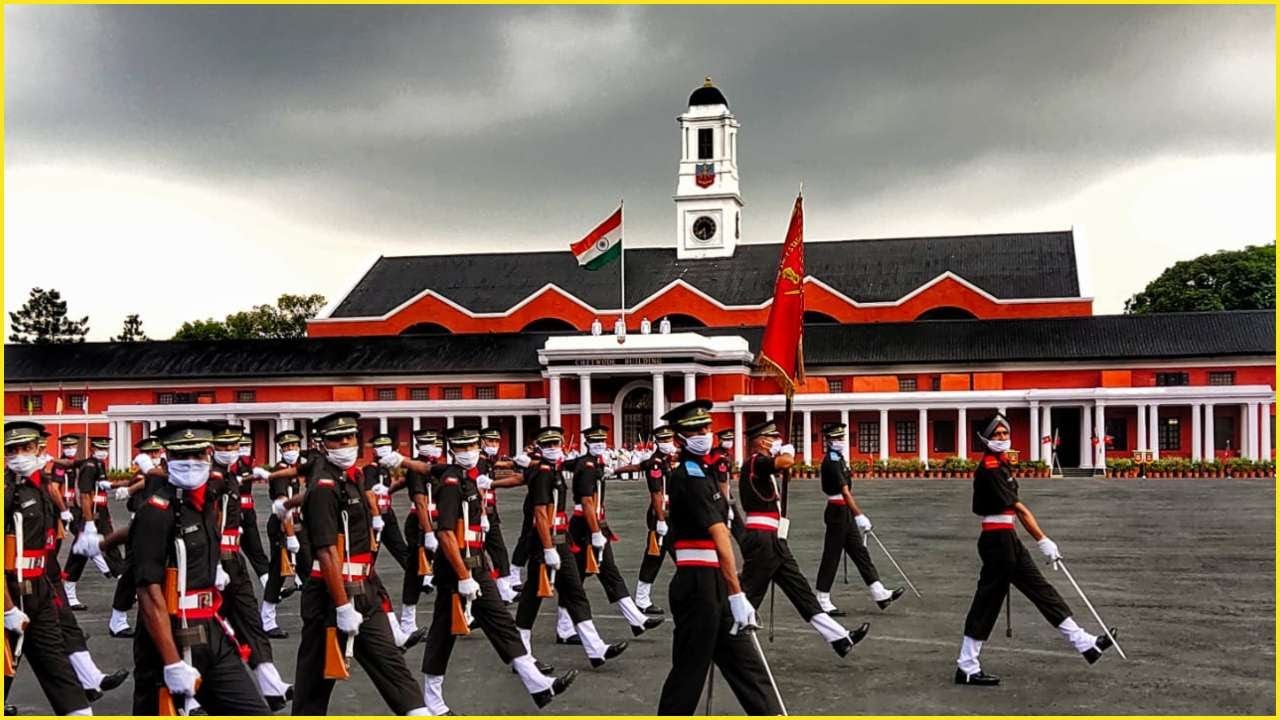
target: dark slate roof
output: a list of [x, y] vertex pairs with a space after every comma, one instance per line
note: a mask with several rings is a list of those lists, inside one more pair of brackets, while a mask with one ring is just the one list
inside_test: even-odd
[[[804, 345], [806, 366], [859, 365], [1129, 360], [1275, 355], [1275, 315], [1273, 311], [1228, 312], [1008, 320], [968, 320], [807, 326]], [[541, 367], [536, 356], [549, 334], [514, 334], [324, 338], [293, 340], [113, 343], [5, 347], [5, 382], [13, 384], [32, 382], [257, 377], [537, 372]], [[759, 347], [761, 328], [714, 328], [700, 331], [712, 335], [738, 334], [747, 338], [753, 350]]]
[[[1080, 297], [1072, 231], [1052, 232], [810, 242], [806, 244], [806, 273], [859, 302], [896, 301], [944, 272], [951, 271], [1000, 299]], [[550, 282], [598, 309], [618, 308], [618, 274], [613, 267], [598, 271], [582, 270], [566, 247], [564, 251], [483, 254], [380, 257], [332, 313], [332, 317], [381, 316], [428, 288], [473, 312], [503, 312]], [[740, 244], [732, 258], [679, 260], [675, 248], [638, 248], [626, 250], [626, 286], [629, 307], [676, 279], [682, 279], [726, 305], [755, 305], [771, 298], [780, 244]]]

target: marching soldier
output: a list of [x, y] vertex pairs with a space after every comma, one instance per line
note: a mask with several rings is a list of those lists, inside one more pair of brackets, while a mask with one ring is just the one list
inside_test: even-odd
[[[589, 566], [599, 565], [595, 573], [605, 591], [608, 601], [616, 606], [630, 625], [634, 636], [638, 636], [663, 623], [663, 618], [646, 616], [633, 600], [614, 559], [611, 540], [613, 536], [606, 519], [606, 476], [612, 472], [606, 470], [606, 459], [608, 427], [596, 425], [583, 430], [586, 453], [576, 460], [573, 478], [574, 511], [569, 524], [569, 532], [579, 572], [585, 579]], [[588, 553], [595, 554], [594, 563], [588, 563]]]
[[821, 466], [821, 488], [827, 499], [824, 515], [826, 530], [823, 550], [816, 579], [817, 598], [822, 609], [832, 616], [843, 616], [847, 613], [836, 608], [829, 599], [841, 553], [846, 553], [854, 562], [873, 599], [882, 611], [905, 593], [902, 586], [889, 591], [882, 583], [863, 540], [863, 534], [872, 530], [871, 522], [858, 505], [851, 492], [851, 473], [845, 458], [847, 453], [846, 426], [839, 423], [825, 424], [822, 430], [827, 450]]
[[549, 586], [554, 586], [559, 604], [569, 615], [592, 667], [598, 667], [621, 654], [628, 647], [625, 641], [606, 646], [592, 622], [591, 608], [565, 534], [568, 524], [565, 509], [569, 488], [565, 485], [563, 451], [563, 430], [555, 425], [539, 429], [535, 442], [540, 446], [541, 457], [529, 476], [526, 514], [531, 533], [525, 540], [530, 546], [525, 590], [521, 595], [517, 608], [516, 623], [526, 649], [530, 651], [532, 630], [542, 599], [539, 593], [542, 575], [546, 572]]
[[[406, 467], [403, 482], [411, 505], [403, 526], [408, 558], [403, 578], [401, 615], [398, 627], [403, 635], [411, 636], [419, 631], [416, 619], [416, 607], [421, 595], [432, 593], [432, 576], [423, 565], [423, 559], [427, 566], [433, 565], [437, 543], [433, 524], [437, 512], [433, 498], [431, 474]], [[437, 432], [425, 429], [415, 432], [414, 437], [417, 459], [428, 467], [437, 463], [442, 455]]]
[[[92, 715], [88, 700], [69, 659], [56, 606], [59, 601], [46, 573], [46, 562], [54, 543], [58, 515], [41, 476], [42, 462], [37, 448], [45, 430], [40, 423], [17, 421], [4, 424], [4, 436], [6, 465], [4, 494], [6, 550], [4, 599], [7, 654], [12, 653], [15, 663], [29, 656], [34, 674], [56, 715]], [[14, 678], [5, 677], [6, 699]]]
[[728, 524], [735, 541], [740, 544], [745, 534], [745, 528], [743, 520], [745, 516], [731, 490], [731, 480], [732, 450], [735, 439], [735, 432], [731, 428], [716, 432], [717, 446], [708, 454], [707, 465], [711, 470], [712, 476], [729, 503]]
[[241, 646], [240, 652], [253, 672], [265, 699], [273, 711], [283, 710], [292, 694], [292, 688], [282, 680], [274, 663], [272, 646], [261, 621], [260, 607], [255, 594], [253, 578], [247, 560], [241, 552], [243, 539], [243, 516], [246, 506], [243, 490], [251, 486], [257, 469], [243, 467], [240, 452], [242, 430], [238, 425], [223, 425], [216, 430], [213, 438], [214, 460], [208, 485], [210, 498], [217, 506], [220, 522], [220, 563], [228, 579], [222, 591], [223, 601], [222, 616], [227, 620]]
[[[492, 488], [481, 491], [485, 505], [484, 519], [487, 526], [485, 532], [485, 550], [492, 562], [496, 575], [495, 581], [500, 595], [504, 602], [512, 602], [516, 596], [514, 586], [519, 585], [519, 579], [513, 576], [511, 559], [502, 532], [496, 491]], [[481, 449], [482, 453], [479, 465], [481, 473], [495, 479], [499, 470], [512, 471], [515, 464], [508, 458], [500, 457], [501, 433], [497, 428], [487, 427], [480, 430]]]
[[[409, 552], [394, 511], [391, 500], [391, 487], [393, 483], [390, 470], [374, 461], [363, 467], [365, 492], [372, 494], [371, 502], [375, 503], [379, 513], [375, 518], [373, 525], [380, 550], [383, 546], [389, 551], [397, 564], [407, 571], [409, 559]], [[393, 451], [396, 444], [394, 438], [388, 434], [380, 434], [373, 437], [370, 443], [374, 449], [376, 457], [380, 458]]]
[[[78, 497], [78, 463], [76, 459], [79, 451], [80, 438], [72, 433], [59, 437], [60, 456], [50, 462], [51, 472], [48, 476], [49, 491], [60, 516], [62, 531], [55, 542], [54, 555], [60, 554], [63, 542], [62, 534], [74, 540], [83, 519]], [[76, 597], [76, 583], [64, 571], [64, 591], [68, 601], [68, 607], [74, 611], [81, 611], [87, 609]], [[69, 551], [68, 556], [68, 565], [72, 559]], [[80, 563], [81, 571], [84, 563]]]
[[[76, 480], [78, 504], [81, 518], [76, 531], [77, 539], [91, 517], [97, 534], [103, 536], [109, 535], [113, 529], [108, 502], [108, 491], [112, 489], [107, 467], [111, 438], [98, 436], [90, 439], [92, 454], [78, 462], [76, 468]], [[67, 579], [64, 584], [68, 599], [73, 609], [84, 609], [77, 596], [77, 586], [88, 559], [73, 552], [68, 555], [66, 566]], [[122, 569], [123, 557], [117, 548], [94, 557], [95, 566], [107, 577], [117, 577]]]
[[166, 484], [155, 489], [139, 509], [128, 531], [128, 552], [138, 585], [139, 621], [134, 643], [135, 672], [134, 715], [158, 715], [163, 694], [179, 710], [201, 707], [213, 714], [266, 715], [269, 710], [243, 665], [233, 632], [220, 615], [223, 597], [218, 587], [226, 581], [219, 561], [221, 530], [217, 495], [208, 488], [212, 468], [208, 458], [214, 429], [205, 423], [177, 423], [161, 429], [159, 436], [167, 454]]
[[846, 656], [856, 644], [864, 638], [869, 630], [869, 623], [865, 623], [850, 633], [822, 609], [799, 569], [787, 543], [784, 528], [787, 524], [780, 514], [780, 494], [773, 474], [794, 465], [794, 446], [782, 444], [774, 421], [766, 421], [746, 430], [753, 451], [740, 473], [739, 494], [745, 513], [745, 534], [740, 546], [743, 558], [741, 581], [743, 590], [753, 606], [759, 608], [771, 583], [776, 583], [800, 614], [841, 657]]
[[255, 575], [264, 588], [269, 579], [269, 561], [264, 550], [258, 525], [252, 490], [254, 480], [267, 480], [267, 472], [263, 469], [254, 466], [252, 454], [252, 436], [243, 430], [236, 449], [236, 459], [227, 465], [228, 471], [237, 478], [239, 485], [240, 511], [240, 548], [252, 567]]
[[668, 501], [667, 487], [671, 465], [677, 456], [672, 427], [664, 424], [651, 430], [651, 438], [656, 445], [654, 453], [640, 463], [618, 468], [617, 473], [641, 472], [646, 482], [650, 500], [646, 513], [646, 520], [649, 536], [646, 540], [646, 549], [640, 567], [635, 597], [636, 605], [647, 615], [662, 615], [666, 611], [653, 603], [651, 598], [652, 586], [662, 565], [664, 557], [669, 551], [666, 542], [668, 527], [666, 512]]
[[672, 667], [664, 683], [657, 710], [659, 715], [692, 715], [696, 709], [713, 660], [748, 715], [777, 715], [783, 713], [763, 660], [747, 634], [759, 627], [755, 612], [739, 585], [730, 533], [725, 526], [729, 508], [725, 495], [717, 488], [704, 461], [712, 443], [710, 401], [696, 399], [671, 410], [662, 418], [678, 429], [682, 450], [670, 479], [670, 537], [676, 568], [668, 590], [674, 623]]
[[[277, 605], [300, 586], [302, 573], [309, 567], [310, 561], [299, 538], [301, 530], [301, 520], [296, 510], [273, 512], [267, 523], [269, 550], [268, 580], [265, 587], [260, 614], [263, 628], [270, 639], [285, 639], [289, 634], [278, 626], [276, 614]], [[294, 430], [286, 430], [278, 433], [274, 439], [280, 452], [280, 460], [272, 470], [296, 468], [300, 460], [301, 436]], [[268, 496], [275, 508], [303, 490], [296, 472], [293, 477], [273, 477], [268, 482]], [[283, 574], [286, 559], [293, 572], [293, 579], [286, 584]]]
[[335, 680], [326, 676], [327, 655], [337, 650], [329, 642], [351, 649], [345, 656], [354, 656], [395, 715], [428, 715], [422, 694], [397, 647], [384, 606], [383, 589], [372, 564], [373, 534], [369, 506], [363, 493], [363, 476], [356, 464], [359, 455], [358, 412], [337, 412], [315, 420], [315, 430], [323, 439], [325, 455], [301, 467], [309, 485], [301, 504], [312, 561], [310, 577], [302, 590], [302, 637], [298, 648], [296, 693], [292, 710], [295, 715], [326, 715]]
[[498, 594], [484, 550], [483, 530], [480, 523], [485, 508], [479, 485], [490, 479], [480, 471], [479, 435], [475, 430], [454, 428], [447, 433], [456, 461], [441, 468], [435, 501], [439, 511], [435, 531], [438, 543], [436, 578], [437, 595], [422, 665], [424, 694], [428, 709], [435, 715], [452, 714], [443, 697], [443, 681], [458, 632], [466, 634], [467, 615], [472, 615], [501, 659], [516, 672], [538, 707], [543, 707], [565, 691], [574, 680], [578, 672], [571, 670], [556, 679], [543, 674], [534, 658], [524, 646], [511, 617]]
[[[160, 464], [163, 449], [156, 437], [145, 437], [134, 445], [138, 452], [133, 461], [134, 473], [126, 486], [116, 486], [115, 491], [117, 500], [124, 500], [132, 518], [150, 494], [165, 479], [147, 474]], [[124, 566], [117, 580], [112, 602], [112, 609], [108, 627], [110, 636], [114, 638], [132, 638], [135, 632], [129, 624], [128, 613], [136, 603], [136, 582], [132, 567], [126, 555]]]
[[1011, 584], [1022, 592], [1088, 663], [1094, 664], [1113, 643], [1109, 635], [1095, 636], [1083, 630], [1072, 618], [1070, 609], [1054, 587], [1046, 580], [1017, 535], [1014, 523], [1015, 516], [1037, 542], [1038, 547], [1049, 563], [1055, 563], [1060, 557], [1057, 546], [1040, 528], [1035, 517], [1018, 496], [1018, 482], [1013, 477], [1006, 453], [1010, 445], [1010, 423], [998, 413], [985, 421], [977, 439], [983, 445], [983, 456], [975, 471], [972, 511], [982, 519], [978, 547], [982, 564], [977, 589], [965, 622], [964, 634], [954, 679], [956, 684], [992, 686], [999, 684], [1000, 678], [982, 671], [978, 658], [982, 646], [994, 626]]

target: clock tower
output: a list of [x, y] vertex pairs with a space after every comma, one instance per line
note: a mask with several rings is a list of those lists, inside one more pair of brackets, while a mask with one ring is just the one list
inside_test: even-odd
[[708, 76], [704, 83], [691, 94], [686, 112], [677, 118], [681, 135], [681, 152], [675, 197], [678, 259], [730, 257], [741, 236], [741, 212], [743, 204], [740, 194], [737, 164], [737, 139], [739, 124], [730, 111], [724, 96]]

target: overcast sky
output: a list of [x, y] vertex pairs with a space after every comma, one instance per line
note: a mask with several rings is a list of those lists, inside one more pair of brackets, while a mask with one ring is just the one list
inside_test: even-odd
[[708, 8], [646, 7], [5, 7], [5, 307], [16, 310], [34, 285], [62, 290], [73, 316], [90, 315], [93, 340], [116, 334], [126, 313], [140, 313], [151, 337], [167, 337], [185, 319], [223, 315], [295, 291], [340, 297], [378, 255], [566, 248], [625, 197], [628, 245], [674, 244], [673, 194], [679, 146], [675, 119], [704, 75], [713, 75], [742, 125], [739, 147], [746, 242], [781, 242], [795, 188], [804, 179], [808, 240], [1076, 228], [1087, 243], [1096, 313], [1121, 312], [1123, 301], [1172, 262], [1213, 250], [1273, 242], [1275, 221], [1275, 21], [1272, 7], [908, 7]]

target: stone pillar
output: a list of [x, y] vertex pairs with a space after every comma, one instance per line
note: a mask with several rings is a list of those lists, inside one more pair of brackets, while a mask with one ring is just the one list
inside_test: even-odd
[[378, 418], [379, 422], [379, 433], [384, 434], [388, 433], [389, 423], [389, 418], [384, 415]]
[[1092, 422], [1093, 416], [1090, 407], [1086, 405], [1081, 408], [1080, 435], [1080, 456], [1081, 468], [1094, 468], [1095, 451], [1092, 442], [1093, 426]]
[[811, 411], [805, 410], [802, 417], [802, 441], [800, 450], [802, 454], [801, 462], [810, 463], [812, 459], [811, 445], [812, 441]]
[[544, 425], [560, 425], [561, 415], [560, 380], [559, 375], [549, 375], [548, 382], [549, 422], [545, 422]]
[[1104, 405], [1099, 402], [1095, 404], [1095, 419], [1094, 424], [1098, 439], [1096, 457], [1094, 467], [1097, 470], [1104, 470], [1106, 466], [1105, 423], [1105, 416]]
[[1193, 404], [1191, 407], [1191, 457], [1192, 461], [1201, 461], [1203, 458], [1203, 442], [1201, 416], [1203, 407], [1199, 404]]
[[1148, 448], [1152, 453], [1153, 460], [1160, 460], [1159, 437], [1159, 404], [1152, 403], [1149, 407], [1148, 435]]
[[968, 457], [968, 431], [967, 408], [959, 407], [957, 413], [957, 435], [956, 439], [957, 455], [962, 458]]
[[524, 452], [524, 440], [523, 415], [516, 415], [515, 419], [514, 442], [515, 446], [513, 455], [517, 455]]
[[1137, 429], [1137, 439], [1136, 450], [1146, 450], [1150, 449], [1148, 441], [1147, 416], [1148, 410], [1146, 405], [1136, 405]]
[[[1041, 407], [1041, 438], [1037, 440], [1041, 447], [1041, 459], [1051, 466], [1054, 449], [1053, 442], [1053, 432], [1051, 420], [1051, 407], [1047, 405]], [[1042, 441], [1044, 437], [1050, 438], [1047, 442]]]
[[579, 432], [594, 424], [592, 421], [592, 390], [591, 377], [589, 373], [584, 373], [579, 376], [580, 414], [580, 423]]
[[1203, 437], [1204, 441], [1204, 459], [1209, 460], [1213, 460], [1217, 457], [1216, 453], [1214, 419], [1214, 404], [1205, 404], [1204, 409]]
[[666, 413], [665, 404], [665, 389], [664, 376], [661, 372], [652, 374], [653, 418], [652, 423], [655, 427], [662, 423], [661, 416]]
[[481, 427], [484, 428], [489, 426], [489, 416], [486, 414], [480, 416]]
[[1270, 403], [1262, 403], [1260, 406], [1260, 431], [1259, 435], [1260, 443], [1260, 450], [1259, 455], [1261, 460], [1270, 460], [1272, 451], [1271, 432]]
[[279, 451], [274, 438], [279, 431], [280, 426], [283, 420], [279, 416], [268, 420], [267, 439], [266, 443], [267, 447], [266, 455], [268, 467], [274, 466], [279, 461]]
[[929, 446], [928, 417], [928, 412], [926, 408], [920, 408], [918, 412], [918, 457], [921, 463], [927, 463]]
[[1041, 442], [1040, 415], [1038, 402], [1031, 402], [1029, 409], [1029, 458], [1032, 462], [1040, 460], [1040, 451], [1043, 446]]
[[416, 415], [412, 419], [412, 431], [416, 434], [421, 428], [421, 418]]
[[1247, 431], [1247, 442], [1243, 444], [1247, 449], [1247, 456], [1252, 460], [1256, 461], [1261, 459], [1260, 448], [1260, 444], [1258, 436], [1260, 403], [1256, 402], [1252, 402], [1247, 405], [1247, 421], [1245, 426]]
[[685, 372], [683, 376], [684, 385], [683, 383], [684, 402], [689, 402], [696, 398], [696, 373], [692, 372]]
[[734, 429], [735, 437], [733, 450], [735, 463], [740, 466], [744, 458], [744, 448], [746, 441], [744, 434], [744, 413], [739, 409], [735, 409], [734, 414]]
[[887, 460], [889, 456], [888, 409], [880, 409], [879, 428], [879, 459], [883, 460]]

